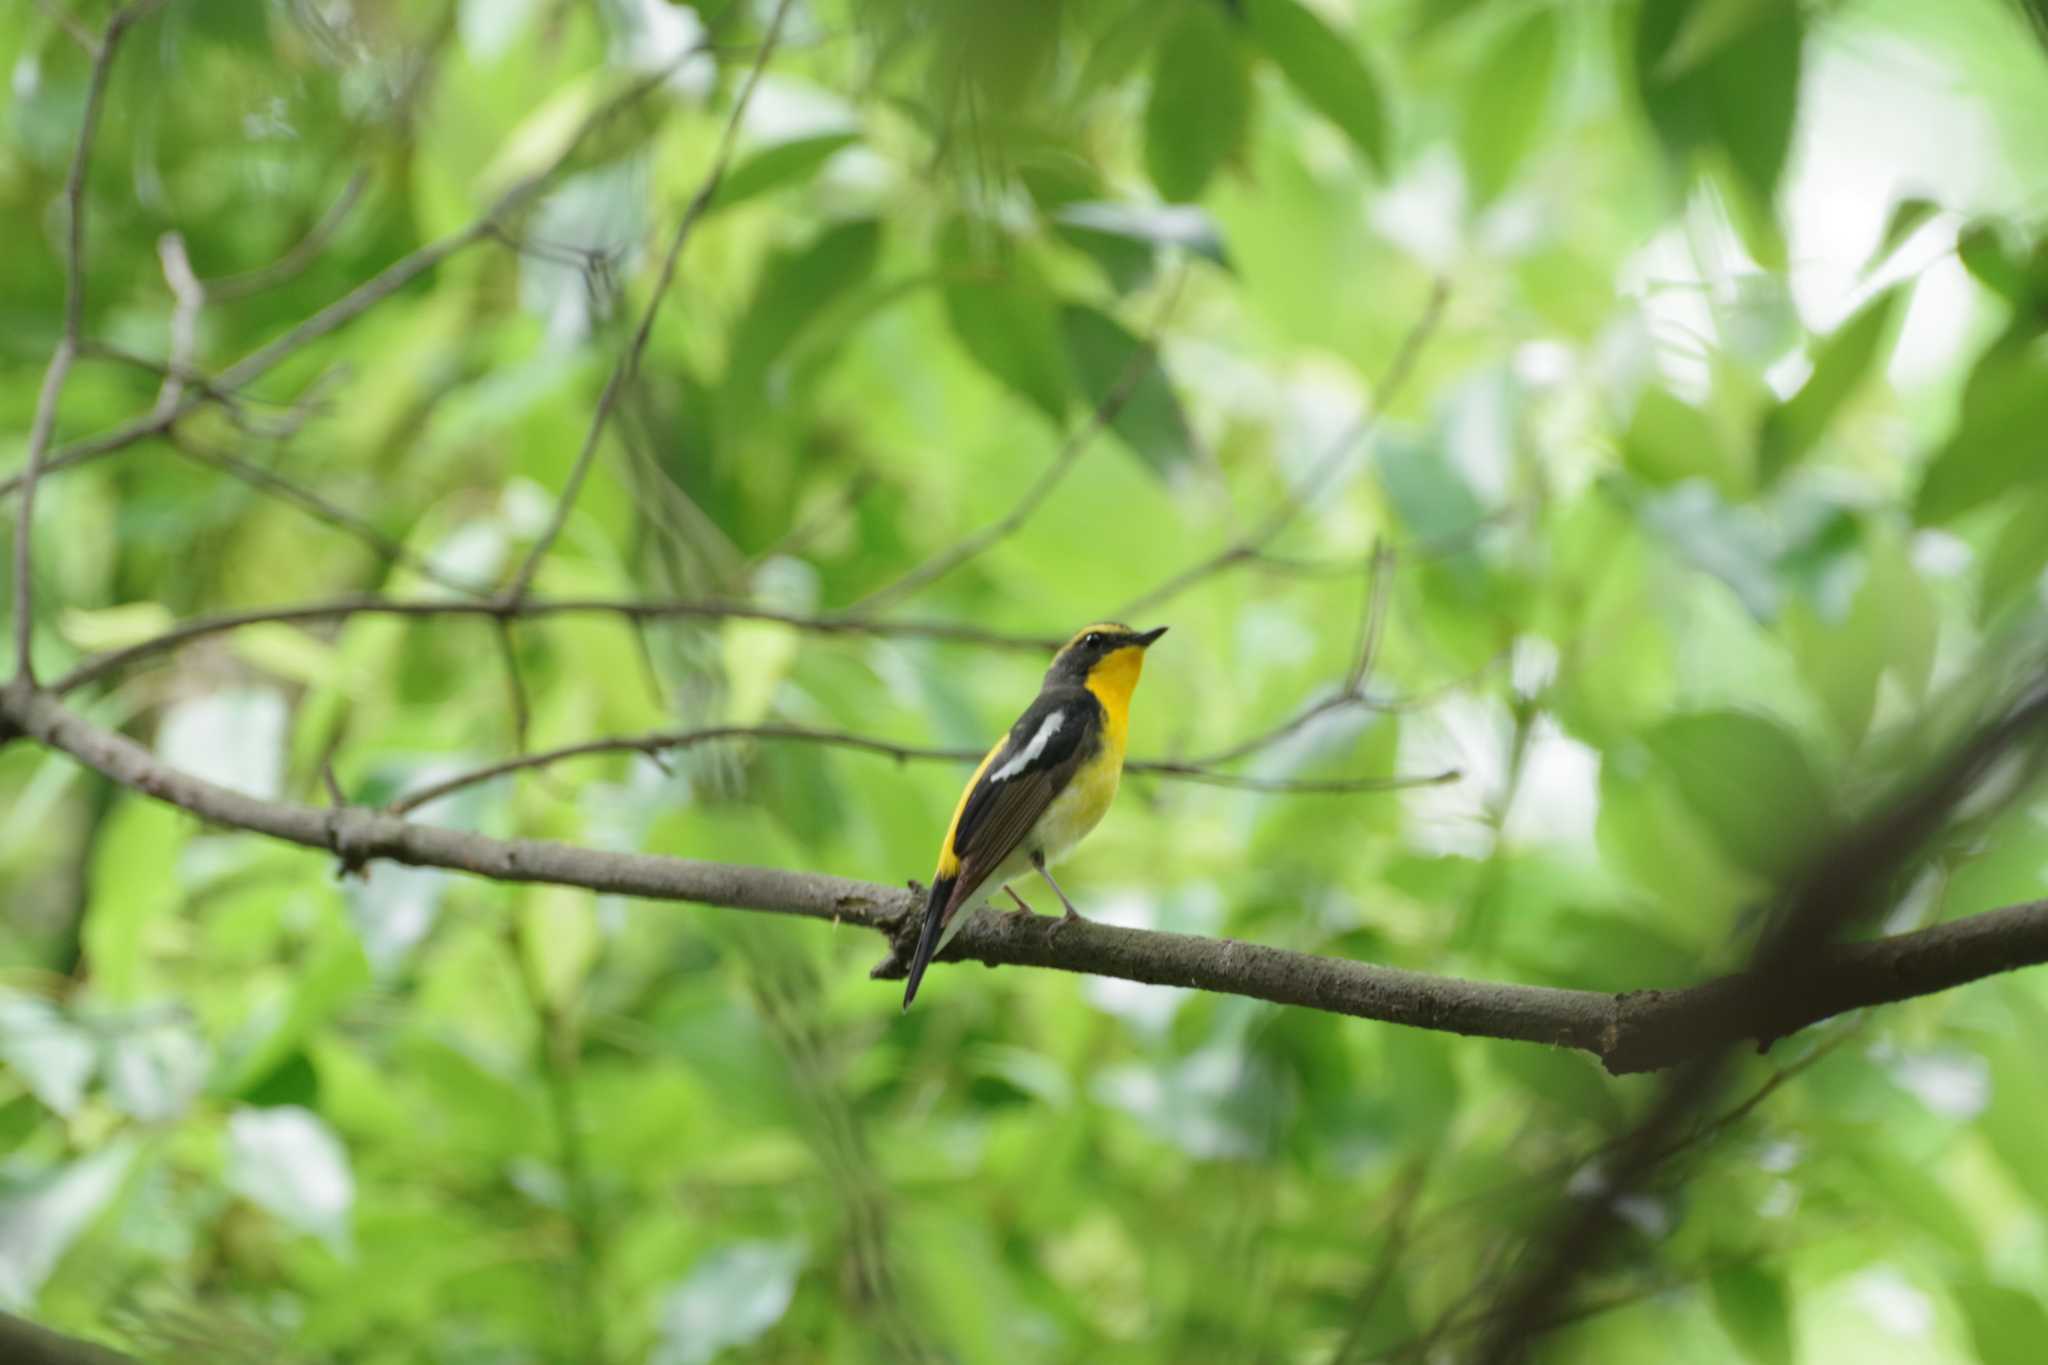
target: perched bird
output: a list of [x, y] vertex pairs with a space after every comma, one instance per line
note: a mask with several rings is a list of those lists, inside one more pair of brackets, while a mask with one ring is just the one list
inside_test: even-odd
[[1076, 634], [1055, 656], [1036, 699], [982, 760], [958, 802], [941, 849], [917, 947], [909, 968], [902, 1007], [908, 1010], [930, 961], [974, 909], [1005, 889], [1021, 910], [1030, 908], [1008, 883], [1035, 869], [1059, 898], [1068, 921], [1082, 918], [1047, 868], [1099, 823], [1117, 791], [1125, 758], [1129, 702], [1141, 672], [1146, 649], [1166, 632], [1166, 626], [1140, 633], [1118, 623], [1097, 623]]

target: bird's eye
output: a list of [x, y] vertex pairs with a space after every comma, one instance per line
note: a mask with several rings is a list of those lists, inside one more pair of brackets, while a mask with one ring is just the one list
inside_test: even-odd
[[1100, 632], [1090, 632], [1085, 634], [1082, 642], [1085, 647], [1099, 647], [1103, 642], [1103, 638]]

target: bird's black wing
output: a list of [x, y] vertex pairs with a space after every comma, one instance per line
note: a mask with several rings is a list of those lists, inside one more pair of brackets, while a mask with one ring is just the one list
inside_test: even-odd
[[952, 836], [952, 849], [960, 865], [947, 914], [967, 901], [987, 878], [1019, 845], [1099, 743], [1102, 715], [1100, 703], [1084, 688], [1044, 692], [1013, 726], [1001, 747], [984, 767], [963, 806]]

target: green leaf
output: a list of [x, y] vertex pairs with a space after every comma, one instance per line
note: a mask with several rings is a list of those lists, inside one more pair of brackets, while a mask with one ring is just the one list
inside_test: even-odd
[[0, 1184], [0, 1302], [15, 1307], [30, 1304], [65, 1254], [119, 1194], [140, 1148], [137, 1138], [123, 1135], [103, 1142], [89, 1154], [62, 1165], [51, 1165], [46, 1157], [30, 1172]]
[[1160, 249], [1177, 247], [1231, 269], [1217, 225], [1207, 212], [1195, 205], [1130, 205], [1090, 200], [1061, 204], [1052, 215], [1056, 235], [1094, 259], [1120, 294], [1134, 291], [1152, 277]]
[[1928, 466], [1915, 500], [1914, 515], [1922, 524], [1947, 521], [2011, 490], [2048, 476], [2048, 342], [2037, 340], [2025, 345], [1997, 344], [1978, 362], [1966, 387], [1957, 429]]
[[1954, 1285], [1951, 1291], [1962, 1310], [1978, 1359], [1985, 1365], [2033, 1365], [2041, 1359], [2044, 1343], [2048, 1343], [2048, 1313], [2037, 1298], [2024, 1292], [1982, 1280], [1970, 1280]]
[[1754, 1265], [1726, 1267], [1711, 1274], [1709, 1285], [1716, 1315], [1732, 1340], [1758, 1365], [1791, 1365], [1795, 1355], [1790, 1306], [1782, 1278]]
[[81, 936], [96, 993], [112, 1003], [130, 1003], [142, 995], [142, 975], [159, 919], [175, 908], [180, 894], [173, 872], [188, 833], [186, 817], [172, 808], [137, 796], [119, 802], [95, 839], [90, 901]]
[[872, 273], [880, 252], [880, 223], [873, 219], [858, 219], [827, 228], [812, 241], [792, 251], [776, 253], [763, 266], [754, 297], [732, 333], [726, 375], [727, 396], [740, 402], [763, 393], [771, 367], [808, 323], [837, 298], [856, 287]]
[[2022, 600], [2030, 590], [2038, 597], [2043, 573], [2048, 570], [2048, 537], [2043, 528], [2048, 526], [2048, 485], [2037, 486], [2022, 497], [2016, 497], [2008, 519], [1997, 535], [1983, 562], [1979, 618], [1987, 621], [2013, 601]]
[[326, 1122], [311, 1111], [294, 1106], [238, 1110], [229, 1117], [227, 1183], [234, 1192], [299, 1231], [321, 1238], [338, 1251], [349, 1245], [349, 1218], [356, 1194], [347, 1152]]
[[1929, 199], [1917, 197], [1907, 197], [1894, 206], [1879, 240], [1863, 268], [1866, 274], [1880, 266], [1916, 231], [1939, 211], [1939, 206]]
[[1217, 223], [1206, 211], [1195, 205], [1130, 205], [1110, 202], [1088, 201], [1062, 205], [1054, 217], [1062, 231], [1080, 231], [1145, 245], [1149, 248], [1179, 247], [1229, 270], [1230, 263]]
[[1246, 0], [1244, 11], [1250, 32], [1304, 102], [1338, 126], [1375, 171], [1385, 174], [1390, 162], [1387, 121], [1382, 94], [1368, 67], [1351, 45], [1327, 26], [1323, 20], [1295, 0]]
[[49, 1001], [26, 995], [0, 991], [0, 1058], [13, 1076], [48, 1109], [67, 1118], [78, 1109], [97, 1064], [99, 1049], [92, 1031], [76, 1023]]
[[1685, 714], [1666, 721], [1647, 736], [1648, 745], [1673, 780], [1686, 802], [1739, 865], [1769, 877], [1776, 877], [1813, 846], [1829, 827], [1832, 801], [1798, 740], [1778, 723], [1758, 714], [1726, 710]]
[[1561, 20], [1557, 10], [1546, 7], [1537, 9], [1503, 35], [1479, 67], [1467, 88], [1460, 139], [1465, 166], [1478, 203], [1484, 204], [1505, 189], [1545, 122], [1557, 65]]
[[2004, 229], [1996, 223], [1979, 223], [1960, 232], [1957, 241], [1957, 256], [1968, 272], [1987, 288], [2016, 306], [2024, 303], [2029, 291], [2027, 270], [2008, 241]]
[[1217, 5], [1202, 3], [1184, 6], [1180, 20], [1161, 44], [1155, 58], [1150, 95], [1145, 110], [1145, 162], [1148, 175], [1166, 200], [1184, 202], [1197, 200], [1217, 172], [1242, 144], [1250, 120], [1251, 90], [1248, 63], [1234, 33]]
[[1622, 443], [1624, 464], [1645, 481], [1660, 486], [1678, 483], [1691, 478], [1707, 478], [1727, 496], [1740, 496], [1747, 483], [1710, 415], [1662, 388], [1651, 385], [1641, 392]]
[[721, 181], [710, 202], [711, 209], [730, 208], [749, 199], [775, 191], [809, 178], [842, 150], [858, 141], [858, 133], [839, 132], [794, 139], [758, 151], [736, 165]]
[[704, 1365], [728, 1349], [757, 1340], [780, 1320], [788, 1309], [807, 1255], [801, 1242], [741, 1242], [703, 1257], [686, 1279], [663, 1295], [658, 1318], [659, 1339], [650, 1358], [653, 1365]]
[[1799, 6], [1777, 2], [1766, 17], [1739, 38], [1726, 45], [1707, 66], [1713, 124], [1719, 140], [1742, 179], [1761, 206], [1772, 202], [1789, 154], [1796, 117], [1804, 33]]
[[1049, 290], [1019, 258], [999, 261], [976, 249], [965, 220], [955, 219], [940, 233], [939, 258], [947, 280], [940, 290], [950, 326], [964, 349], [983, 369], [1057, 422], [1064, 416], [1072, 386], [1060, 336], [1054, 302]]
[[1685, 13], [1676, 33], [1659, 64], [1658, 75], [1668, 79], [1680, 76], [1704, 63], [1752, 28], [1772, 9], [1780, 4], [1782, 0], [1697, 0]]
[[1798, 391], [1768, 415], [1760, 439], [1758, 477], [1767, 486], [1812, 449], [1843, 404], [1854, 392], [1874, 366], [1881, 368], [1905, 287], [1901, 285], [1883, 291], [1834, 331], [1816, 353], [1812, 372]]
[[1539, 1045], [1510, 1045], [1488, 1050], [1486, 1057], [1496, 1073], [1521, 1087], [1537, 1101], [1579, 1121], [1592, 1121], [1608, 1131], [1618, 1131], [1628, 1120], [1613, 1083], [1592, 1059], [1581, 1053]]
[[1636, 85], [1654, 127], [1671, 155], [1683, 162], [1702, 149], [1722, 152], [1741, 185], [1765, 211], [1772, 201], [1789, 152], [1797, 108], [1804, 30], [1798, 6], [1779, 3], [1714, 43], [1692, 42], [1711, 55], [1689, 57], [1679, 45], [1693, 23], [1713, 24], [1694, 17], [1716, 0], [1698, 0], [1694, 3], [1647, 3], [1640, 12], [1635, 49]]
[[1156, 355], [1146, 358], [1147, 345], [1108, 315], [1086, 305], [1070, 305], [1062, 311], [1061, 322], [1069, 359], [1087, 400], [1099, 409], [1121, 395], [1121, 403], [1110, 422], [1111, 430], [1156, 473], [1163, 474], [1190, 461], [1194, 452], [1193, 434]]

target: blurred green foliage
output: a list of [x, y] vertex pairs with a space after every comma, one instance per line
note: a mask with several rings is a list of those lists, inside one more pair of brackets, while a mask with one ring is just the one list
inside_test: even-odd
[[[537, 592], [551, 597], [717, 595], [803, 612], [843, 609], [1017, 506], [1093, 408], [1129, 383], [1129, 401], [1024, 523], [901, 610], [1043, 637], [1110, 613], [1307, 493], [1283, 532], [1136, 623], [1172, 622], [1135, 706], [1134, 749], [1160, 756], [1223, 748], [1329, 693], [1354, 658], [1373, 545], [1396, 551], [1369, 708], [1340, 708], [1240, 766], [1269, 778], [1461, 769], [1460, 783], [1397, 795], [1278, 797], [1136, 780], [1063, 881], [1093, 914], [1461, 975], [1616, 990], [1681, 984], [1739, 961], [1746, 913], [1796, 854], [1926, 744], [1919, 708], [2042, 628], [2048, 547], [2048, 65], [2019, 5], [1729, 0], [1188, 0], [1175, 4], [800, 0]], [[1505, 1251], [1586, 1181], [1647, 1090], [1577, 1057], [1107, 981], [941, 967], [907, 1017], [855, 932], [382, 866], [338, 882], [328, 859], [209, 829], [19, 742], [0, 751], [0, 1305], [164, 1359], [394, 1361], [1363, 1361], [1451, 1351], [1484, 1319]], [[174, 321], [158, 243], [175, 231], [210, 291], [189, 363], [216, 373], [421, 246], [462, 230], [631, 80], [667, 75], [585, 143], [540, 203], [177, 431], [48, 479], [38, 499], [36, 642], [45, 673], [202, 612], [347, 595], [501, 587], [544, 527], [684, 201], [700, 186], [768, 18], [762, 7], [542, 0], [171, 0], [120, 54], [86, 192], [89, 353], [63, 395], [60, 443], [151, 410]], [[1798, 1068], [1639, 1199], [1549, 1360], [2032, 1361], [2048, 1328], [2048, 1085], [2038, 1064], [2048, 987], [2024, 974], [1814, 1029], [1741, 1066], [1743, 1091]], [[367, 618], [223, 634], [71, 699], [183, 765], [260, 795], [377, 801], [519, 743], [506, 665], [490, 625]], [[1037, 685], [1028, 655], [731, 623], [551, 616], [509, 633], [533, 747], [676, 725], [784, 720], [951, 746], [987, 743]], [[463, 828], [898, 881], [926, 873], [961, 773], [805, 747], [726, 745], [655, 763], [619, 756], [471, 789], [422, 813]], [[0, 443], [15, 470], [62, 314], [63, 177], [77, 131], [103, 0], [2, 8]], [[1966, 825], [1898, 897], [1896, 929], [2041, 896], [2048, 808], [2036, 800]], [[357, 517], [386, 548], [193, 456], [226, 450]], [[1411, 345], [1409, 382], [1374, 392]]]

